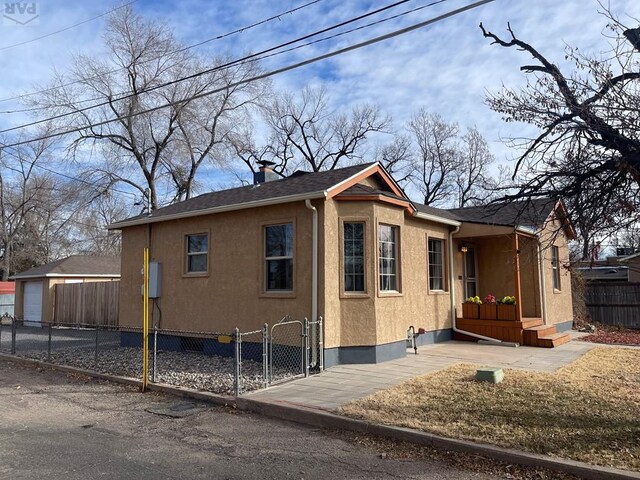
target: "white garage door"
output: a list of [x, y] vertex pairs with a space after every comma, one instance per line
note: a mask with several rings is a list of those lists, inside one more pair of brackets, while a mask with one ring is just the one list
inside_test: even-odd
[[42, 282], [27, 282], [24, 286], [24, 295], [23, 308], [25, 325], [32, 326], [40, 326], [42, 310]]

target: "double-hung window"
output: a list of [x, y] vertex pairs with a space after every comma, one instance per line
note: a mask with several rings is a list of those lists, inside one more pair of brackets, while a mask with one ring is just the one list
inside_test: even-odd
[[199, 234], [191, 234], [186, 236], [186, 274], [203, 274], [208, 272], [208, 234], [204, 233]]
[[364, 254], [364, 234], [365, 224], [362, 222], [343, 222], [343, 229], [344, 292], [365, 292], [365, 272], [364, 267], [365, 263]]
[[444, 291], [445, 289], [444, 246], [444, 241], [440, 239], [430, 238], [428, 241], [428, 255], [429, 285], [429, 289], [433, 291]]
[[378, 246], [379, 268], [379, 287], [380, 291], [398, 291], [398, 247], [397, 243], [398, 237], [398, 227], [382, 224], [378, 226]]
[[265, 247], [265, 291], [293, 291], [294, 233], [293, 223], [266, 226], [264, 231]]
[[559, 258], [559, 250], [557, 246], [551, 246], [551, 262], [553, 278], [553, 288], [556, 290], [561, 290], [561, 286]]

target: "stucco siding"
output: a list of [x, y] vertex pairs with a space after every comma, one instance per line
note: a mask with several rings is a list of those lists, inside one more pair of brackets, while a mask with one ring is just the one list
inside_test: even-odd
[[[150, 259], [162, 263], [161, 297], [159, 303], [162, 313], [162, 328], [228, 333], [237, 327], [244, 331], [260, 328], [264, 323], [273, 324], [286, 315], [299, 319], [311, 316], [311, 248], [312, 214], [301, 201], [295, 203], [175, 220], [151, 225]], [[294, 223], [294, 287], [292, 292], [274, 293], [264, 291], [264, 225]], [[123, 230], [123, 247], [121, 289], [120, 325], [141, 326], [142, 304], [140, 295], [142, 254], [146, 241], [146, 227], [129, 227]], [[185, 274], [185, 235], [203, 232], [209, 233], [208, 274], [198, 276]]]
[[[569, 256], [568, 239], [563, 231], [558, 231], [559, 226], [557, 222], [550, 222], [545, 228], [541, 238], [541, 242], [544, 268], [546, 299], [547, 324], [552, 324], [565, 323], [573, 320], [572, 304], [571, 281], [570, 272], [565, 266], [569, 264]], [[551, 246], [557, 246], [559, 251], [560, 277], [560, 291], [553, 288], [553, 271], [551, 259]]]

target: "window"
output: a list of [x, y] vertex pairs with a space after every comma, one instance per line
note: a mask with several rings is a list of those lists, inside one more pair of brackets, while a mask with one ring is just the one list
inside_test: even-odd
[[269, 226], [265, 227], [265, 279], [267, 291], [293, 291], [293, 223]]
[[344, 292], [365, 292], [364, 255], [364, 223], [360, 222], [356, 223], [349, 223], [345, 222], [343, 225], [343, 242], [344, 270]]
[[559, 250], [557, 246], [551, 246], [551, 260], [553, 279], [553, 287], [556, 291], [561, 289], [560, 275], [559, 260]]
[[186, 236], [186, 273], [206, 273], [208, 270], [208, 234], [195, 234]]
[[428, 254], [429, 286], [429, 290], [441, 291], [445, 291], [444, 270], [444, 241], [440, 239], [430, 239], [428, 241]]
[[378, 241], [379, 253], [379, 285], [380, 291], [398, 291], [397, 270], [397, 227], [385, 225], [379, 225], [378, 230], [379, 237]]

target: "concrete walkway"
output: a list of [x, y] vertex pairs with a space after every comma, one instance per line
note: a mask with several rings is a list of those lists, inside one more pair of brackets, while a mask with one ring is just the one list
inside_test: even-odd
[[584, 342], [574, 341], [552, 349], [522, 346], [517, 348], [491, 345], [481, 345], [469, 342], [450, 341], [418, 348], [418, 356], [409, 349], [405, 358], [378, 364], [342, 365], [331, 368], [321, 374], [290, 382], [251, 394], [251, 398], [286, 404], [292, 404], [328, 410], [333, 410], [351, 401], [365, 397], [377, 391], [403, 382], [411, 378], [461, 363], [468, 363], [486, 366], [521, 369], [545, 372], [552, 372], [572, 362], [597, 345]]

